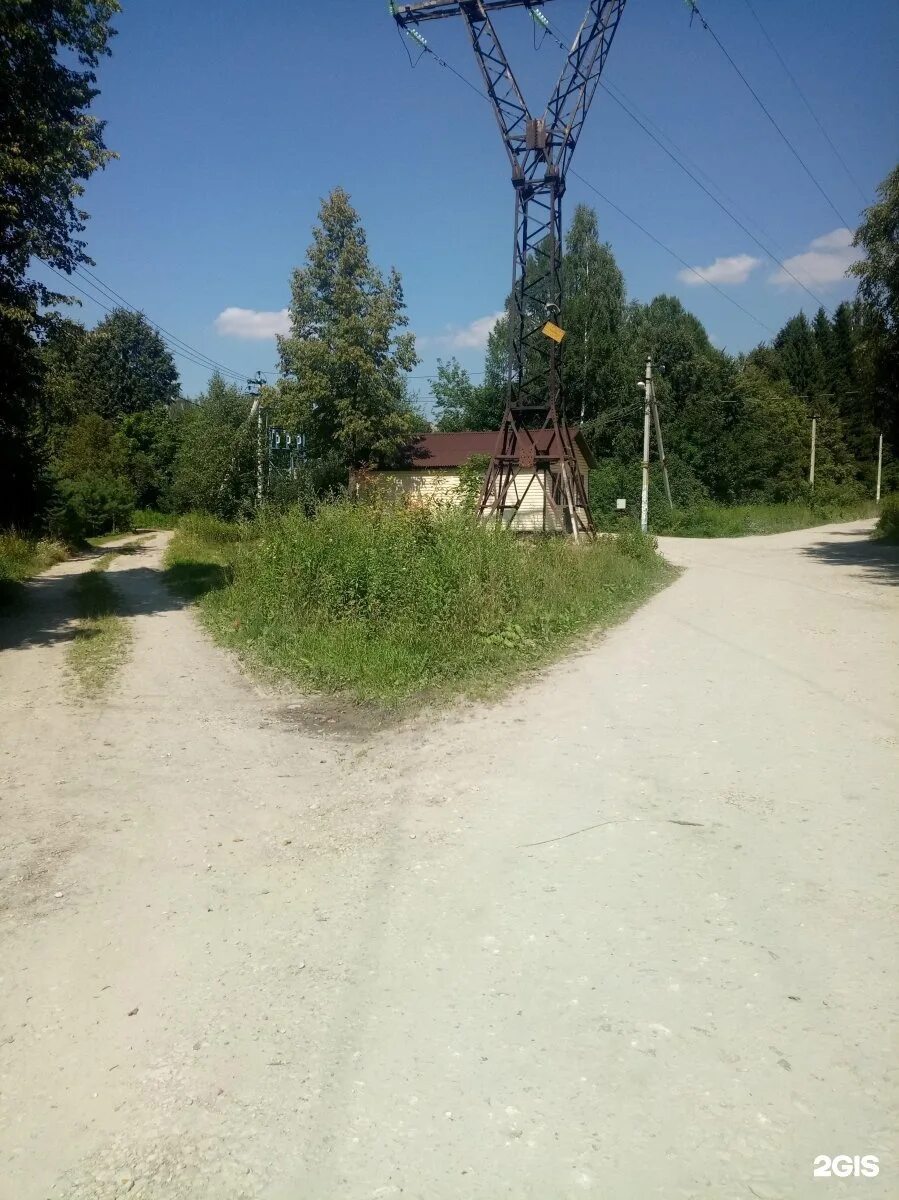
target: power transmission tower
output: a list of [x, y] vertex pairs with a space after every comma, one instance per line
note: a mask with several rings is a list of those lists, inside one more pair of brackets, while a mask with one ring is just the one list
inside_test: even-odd
[[[515, 246], [506, 405], [498, 440], [480, 498], [479, 514], [512, 523], [530, 489], [540, 477], [555, 529], [588, 534], [594, 531], [584, 484], [577, 465], [572, 437], [565, 421], [562, 374], [561, 203], [566, 188], [566, 175], [626, 0], [591, 0], [543, 115], [534, 117], [525, 101], [494, 28], [490, 13], [500, 9], [525, 8], [539, 21], [546, 21], [534, 0], [419, 0], [413, 3], [391, 2], [391, 10], [398, 25], [422, 45], [428, 45], [416, 28], [420, 22], [453, 16], [463, 18], [512, 169], [515, 196]], [[518, 491], [519, 470], [524, 481], [523, 491]]]

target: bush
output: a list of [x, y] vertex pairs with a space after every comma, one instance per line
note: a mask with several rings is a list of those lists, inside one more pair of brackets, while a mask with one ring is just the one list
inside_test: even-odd
[[[524, 540], [504, 529], [485, 527], [463, 511], [342, 502], [321, 506], [313, 518], [296, 509], [283, 514], [268, 513], [249, 526], [216, 528], [207, 518], [187, 518], [179, 528], [167, 558], [170, 582], [184, 596], [204, 595], [204, 616], [221, 640], [249, 652], [255, 660], [293, 678], [325, 689], [347, 689], [359, 697], [396, 701], [418, 693], [506, 680], [509, 669], [536, 665], [581, 630], [617, 619], [669, 577], [669, 569], [653, 550], [652, 541], [638, 534], [586, 544], [549, 536]], [[210, 536], [205, 545], [197, 534], [202, 529]]]
[[120, 477], [89, 474], [76, 479], [63, 479], [58, 483], [49, 514], [50, 532], [69, 544], [78, 544], [88, 537], [113, 532], [124, 532], [131, 529], [134, 509], [134, 492], [128, 481]]
[[880, 508], [880, 514], [877, 526], [877, 532], [879, 536], [892, 540], [899, 541], [899, 493], [893, 493], [883, 498]]

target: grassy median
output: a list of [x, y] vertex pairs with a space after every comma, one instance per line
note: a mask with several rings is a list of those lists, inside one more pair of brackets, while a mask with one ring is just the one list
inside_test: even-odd
[[316, 690], [342, 691], [361, 699], [396, 705], [418, 697], [501, 690], [511, 674], [546, 663], [584, 633], [616, 623], [673, 577], [674, 571], [656, 553], [652, 542], [637, 533], [581, 544], [558, 538], [521, 539], [501, 530], [487, 530], [461, 511], [435, 512], [343, 503], [323, 506], [313, 518], [294, 511], [239, 528], [205, 518], [185, 518], [168, 550], [167, 573], [171, 586], [188, 599], [200, 599], [203, 619], [218, 641], [241, 651], [251, 663]]
[[[104, 693], [127, 656], [131, 638], [129, 625], [121, 614], [121, 599], [118, 590], [105, 573], [119, 552], [113, 551], [100, 557], [91, 569], [77, 576], [74, 581], [74, 592], [78, 617], [73, 638], [68, 647], [68, 662], [74, 682], [81, 693], [94, 699]], [[132, 545], [120, 548], [120, 552], [131, 552]]]

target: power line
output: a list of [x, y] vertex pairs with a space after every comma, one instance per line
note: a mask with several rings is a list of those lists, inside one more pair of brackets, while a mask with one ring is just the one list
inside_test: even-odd
[[[731, 304], [765, 330], [773, 335], [775, 331], [707, 277], [697, 268], [693, 266], [602, 193], [598, 188], [572, 168], [571, 173], [590, 189], [601, 199], [626, 219], [657, 245]], [[426, 43], [424, 49], [443, 66], [454, 74], [482, 99], [489, 102], [489, 97], [441, 58], [440, 58]], [[768, 250], [764, 251], [779, 265], [784, 266]], [[716, 198], [709, 192], [711, 199]]]
[[754, 234], [742, 220], [738, 217], [682, 162], [629, 108], [623, 101], [606, 89], [611, 98], [714, 203], [777, 265], [820, 306], [833, 315], [827, 304], [809, 288], [797, 275]]
[[823, 136], [847, 175], [858, 191], [863, 203], [867, 205], [869, 201], [864, 191], [828, 134], [826, 129], [813, 108], [803, 90], [780, 53], [777, 47], [758, 15], [750, 0], [743, 0], [767, 42]]
[[[71, 287], [87, 299], [96, 304], [107, 314], [111, 314], [114, 310], [93, 292], [89, 292], [75, 283], [68, 277], [45, 262], [46, 268], [62, 280], [67, 287]], [[165, 338], [162, 339], [172, 354], [203, 368], [209, 370], [209, 365], [192, 354], [176, 347]], [[226, 373], [236, 382], [245, 382], [246, 377], [228, 368]]]
[[727, 293], [695, 267], [664, 243], [639, 222], [604, 194], [595, 185], [571, 168], [571, 174], [592, 191], [605, 203], [638, 229], [646, 236], [707, 285], [751, 319], [772, 336], [777, 332]]
[[708, 32], [767, 118], [803, 169], [816, 188], [845, 227], [849, 227], [850, 223], [842, 214], [788, 137], [712, 28], [708, 23], [695, 0], [686, 0], [692, 15], [697, 17], [704, 29]]
[[[669, 149], [639, 116], [630, 107], [620, 95], [600, 81], [600, 85], [610, 97], [643, 131], [756, 245], [820, 306], [831, 315], [834, 315], [824, 301], [814, 293], [787, 267], [785, 263], [766, 246], [728, 206], [723, 203], [681, 159], [678, 154]], [[544, 17], [545, 25], [564, 52], [568, 52], [558, 33]], [[676, 145], [669, 137], [672, 145]]]
[[243, 380], [244, 376], [202, 352], [149, 318], [145, 313], [134, 305], [104, 281], [86, 266], [75, 267], [75, 272], [83, 279], [88, 275], [94, 286], [98, 286], [104, 294], [120, 302], [128, 309], [143, 316], [153, 328], [166, 338], [207, 363], [211, 367], [224, 373], [233, 375]]

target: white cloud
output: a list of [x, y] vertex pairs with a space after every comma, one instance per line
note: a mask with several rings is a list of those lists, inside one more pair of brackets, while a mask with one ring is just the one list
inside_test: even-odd
[[262, 311], [231, 306], [224, 309], [216, 318], [214, 324], [216, 330], [220, 335], [250, 340], [262, 340], [273, 339], [277, 334], [286, 335], [290, 328], [288, 308], [277, 311]]
[[417, 338], [418, 344], [423, 347], [431, 347], [455, 350], [474, 349], [485, 349], [488, 338], [495, 325], [504, 314], [500, 311], [473, 320], [463, 327], [450, 326], [445, 333], [437, 335], [422, 335]]
[[852, 246], [852, 232], [847, 228], [839, 228], [812, 240], [807, 251], [786, 259], [784, 265], [788, 270], [779, 269], [769, 277], [769, 282], [782, 287], [796, 286], [798, 281], [805, 285], [822, 287], [838, 283], [843, 280], [850, 265], [862, 257], [860, 251]]
[[744, 283], [754, 269], [760, 265], [762, 260], [747, 254], [740, 254], [728, 257], [718, 257], [708, 266], [697, 266], [693, 269], [685, 268], [678, 273], [678, 279], [689, 286], [702, 286], [707, 283], [724, 284], [737, 284]]

